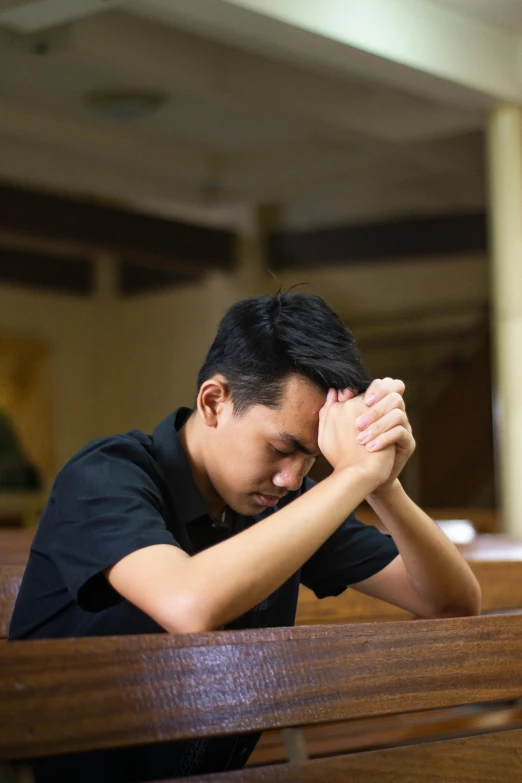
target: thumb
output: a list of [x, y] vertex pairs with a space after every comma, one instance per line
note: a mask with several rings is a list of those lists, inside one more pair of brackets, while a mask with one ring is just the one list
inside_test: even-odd
[[347, 388], [343, 390], [338, 392], [338, 401], [341, 402], [345, 402], [355, 397], [356, 393], [351, 389]]
[[326, 413], [329, 409], [333, 403], [338, 401], [338, 397], [337, 390], [331, 387], [328, 391], [325, 402], [319, 412], [320, 417]]

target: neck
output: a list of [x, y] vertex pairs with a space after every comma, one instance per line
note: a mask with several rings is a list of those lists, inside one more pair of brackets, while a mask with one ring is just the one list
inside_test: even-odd
[[204, 460], [203, 433], [201, 429], [203, 425], [196, 410], [191, 416], [179, 432], [179, 437], [187, 459], [193, 477], [197, 487], [200, 492], [211, 515], [218, 518], [222, 516], [226, 507], [222, 498], [218, 495], [209, 477]]

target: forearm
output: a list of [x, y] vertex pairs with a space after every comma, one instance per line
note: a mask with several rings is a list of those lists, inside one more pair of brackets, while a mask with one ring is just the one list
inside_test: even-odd
[[477, 580], [465, 560], [443, 532], [407, 495], [397, 479], [386, 492], [369, 495], [367, 499], [392, 536], [402, 557], [413, 587], [427, 609], [427, 614], [438, 616], [479, 614], [481, 595]]
[[327, 539], [362, 500], [369, 490], [371, 482], [363, 471], [349, 469], [333, 474], [286, 507], [239, 534], [192, 557], [186, 567], [185, 592], [192, 596], [194, 603], [205, 609], [200, 621], [202, 631], [220, 627], [246, 612], [273, 592], [295, 573]]

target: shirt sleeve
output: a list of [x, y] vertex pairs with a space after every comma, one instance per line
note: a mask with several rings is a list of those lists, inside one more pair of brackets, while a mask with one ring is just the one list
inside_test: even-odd
[[159, 491], [150, 474], [150, 458], [140, 444], [130, 438], [123, 436], [94, 444], [66, 465], [57, 478], [49, 502], [54, 505], [54, 523], [49, 545], [49, 554], [72, 597], [87, 611], [100, 611], [123, 600], [105, 578], [103, 571], [134, 551], [154, 544], [168, 544], [181, 547], [167, 528], [163, 515], [163, 502]]
[[[301, 572], [301, 582], [314, 591], [318, 598], [339, 595], [350, 585], [371, 577], [391, 562], [399, 553], [391, 536], [381, 533], [376, 527], [367, 525], [359, 521], [351, 514], [302, 567]], [[306, 478], [303, 491], [310, 489], [316, 483]]]

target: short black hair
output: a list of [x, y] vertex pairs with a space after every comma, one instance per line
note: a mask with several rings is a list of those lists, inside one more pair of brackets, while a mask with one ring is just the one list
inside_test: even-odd
[[360, 394], [367, 389], [370, 382], [357, 349], [353, 335], [321, 297], [311, 294], [280, 292], [275, 295], [253, 296], [239, 301], [229, 308], [220, 322], [216, 336], [198, 375], [198, 391], [205, 381], [217, 374], [223, 374], [229, 385], [235, 415], [240, 415], [255, 403], [276, 409], [281, 401], [286, 380], [292, 373], [306, 378], [326, 393], [330, 387], [341, 390], [349, 388]]

